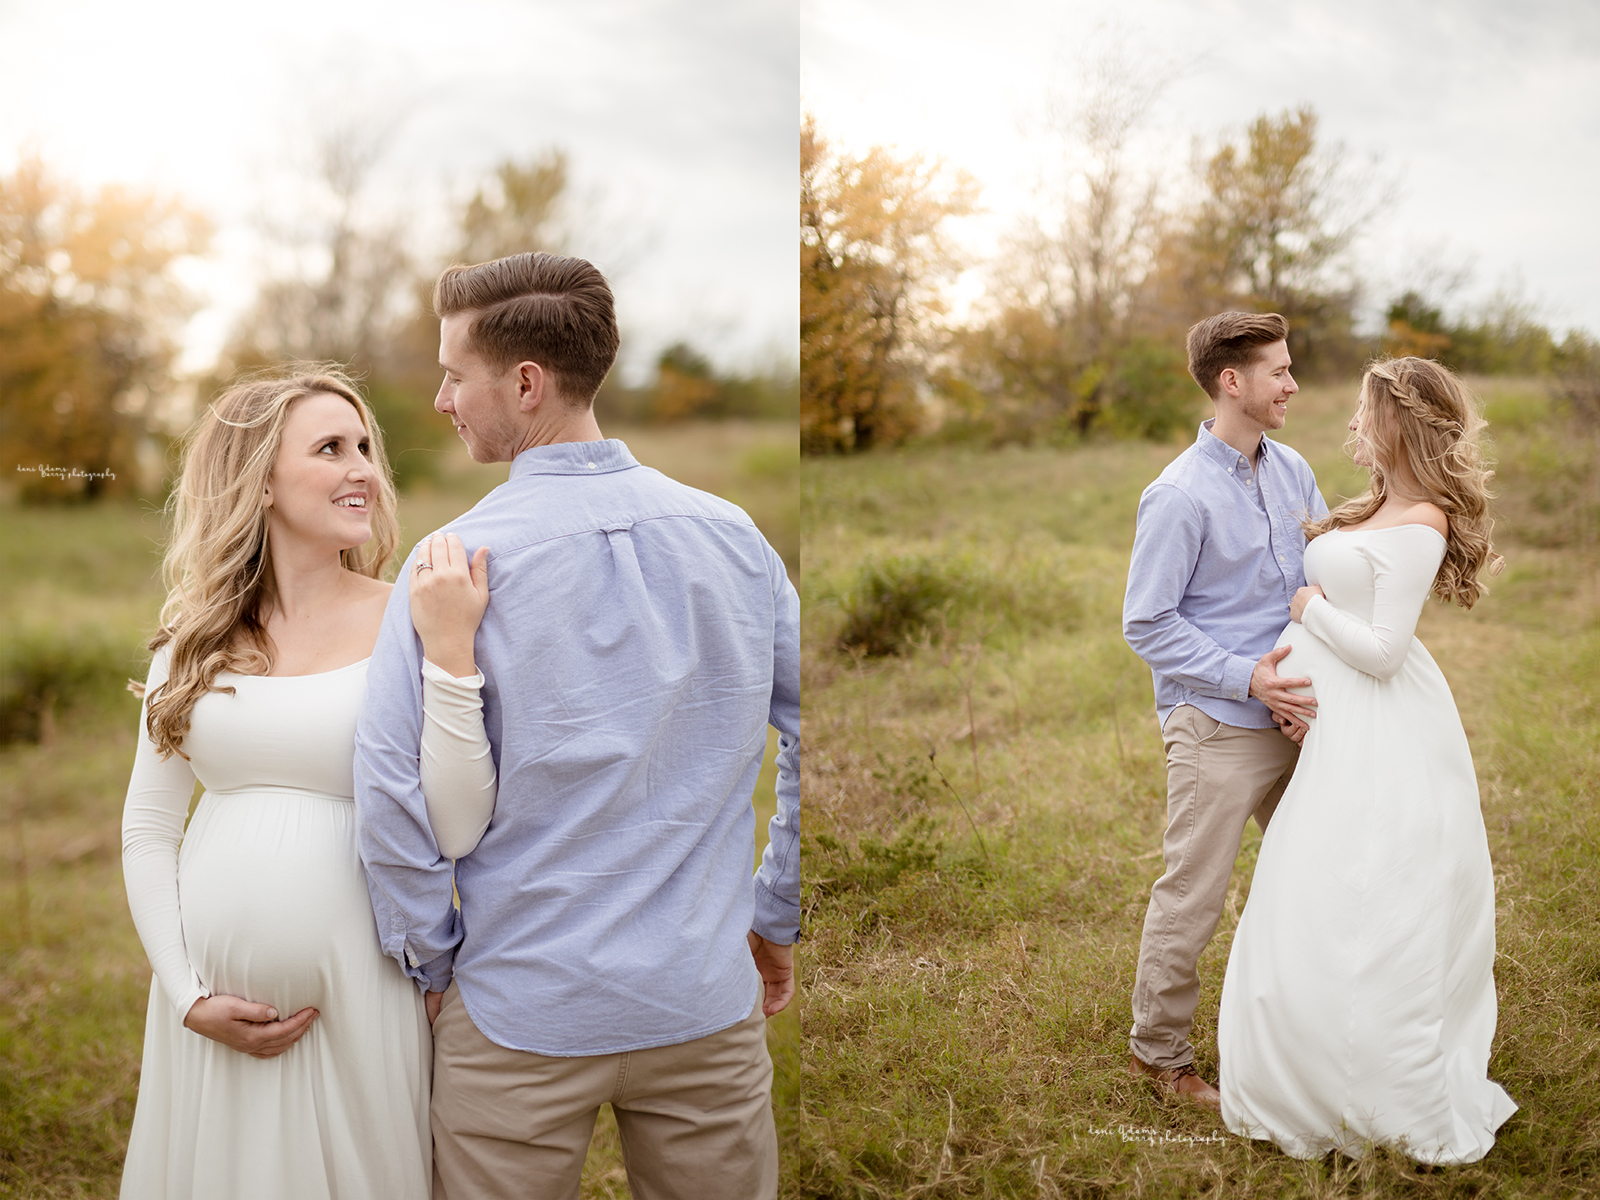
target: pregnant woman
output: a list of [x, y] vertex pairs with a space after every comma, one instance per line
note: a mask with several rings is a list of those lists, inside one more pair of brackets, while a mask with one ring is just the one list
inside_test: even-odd
[[1429, 594], [1470, 608], [1481, 592], [1476, 576], [1491, 556], [1486, 483], [1476, 437], [1481, 423], [1459, 381], [1435, 362], [1406, 357], [1369, 368], [1354, 421], [1354, 461], [1372, 471], [1369, 491], [1307, 527], [1306, 578], [1278, 644], [1294, 647], [1278, 670], [1312, 679], [1319, 714], [1305, 735], [1299, 765], [1264, 836], [1248, 902], [1232, 944], [1219, 1014], [1222, 1114], [1231, 1131], [1272, 1141], [1295, 1158], [1319, 1157], [1333, 1148], [1358, 1157], [1369, 1143], [1389, 1144], [1428, 1164], [1472, 1162], [1482, 1158], [1517, 1105], [1486, 1075], [1497, 1012], [1492, 967], [1495, 950], [1493, 877], [1471, 755], [1449, 686], [1413, 630]]
[[[122, 1183], [124, 1200], [210, 1198], [422, 1200], [430, 1191], [430, 1037], [422, 995], [380, 948], [355, 843], [352, 767], [354, 735], [370, 655], [391, 586], [378, 579], [398, 540], [394, 492], [372, 415], [350, 381], [332, 373], [255, 380], [227, 391], [202, 418], [185, 457], [166, 564], [170, 588], [144, 693], [139, 745], [124, 814], [124, 865], [131, 912], [153, 968], [140, 1090]], [[475, 712], [477, 679], [458, 680], [435, 668], [430, 674], [423, 752], [434, 765], [428, 807], [449, 810], [458, 785], [481, 807], [486, 744]], [[425, 638], [470, 639], [487, 601], [487, 566], [440, 539], [441, 586], [428, 585], [431, 604], [412, 603]], [[183, 826], [197, 779], [206, 788], [186, 832]]]

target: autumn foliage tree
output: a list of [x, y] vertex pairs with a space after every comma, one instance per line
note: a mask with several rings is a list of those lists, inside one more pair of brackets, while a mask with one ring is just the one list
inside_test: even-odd
[[[1164, 226], [1156, 178], [1135, 166], [1132, 142], [1163, 84], [1158, 71], [1133, 61], [1126, 49], [1116, 48], [1083, 64], [1084, 94], [1072, 100], [1059, 97], [1037, 141], [1044, 149], [1038, 202], [1020, 223], [994, 273], [986, 320], [959, 334], [960, 353], [946, 386], [965, 395], [961, 408], [975, 413], [991, 440], [1026, 440], [1034, 436], [1081, 435], [1100, 428], [1159, 437], [1185, 418], [1189, 400], [1181, 362], [1150, 327], [1143, 302], [1155, 249]], [[972, 404], [976, 392], [988, 403]]]
[[955, 272], [960, 261], [948, 238], [947, 220], [974, 211], [977, 185], [970, 177], [914, 156], [902, 158], [879, 146], [859, 155], [832, 151], [809, 114], [801, 131], [801, 440], [807, 454], [863, 450], [897, 441], [915, 429], [919, 420], [918, 385], [944, 309], [940, 288]]
[[460, 239], [455, 254], [456, 261], [475, 264], [526, 251], [561, 252], [566, 245], [565, 209], [569, 196], [569, 170], [566, 152], [553, 147], [522, 162], [507, 159], [497, 165], [489, 179], [478, 187], [461, 211], [458, 222]]
[[1303, 375], [1354, 368], [1367, 347], [1352, 332], [1359, 287], [1345, 267], [1352, 241], [1390, 198], [1372, 178], [1350, 169], [1341, 151], [1319, 142], [1317, 114], [1307, 106], [1295, 110], [1257, 116], [1238, 139], [1226, 139], [1198, 168], [1202, 199], [1174, 223], [1158, 258], [1159, 286], [1165, 291], [1169, 308], [1190, 321], [1227, 308], [1280, 312], [1290, 321], [1290, 349]]
[[26, 500], [85, 498], [138, 489], [140, 444], [159, 430], [155, 410], [170, 381], [177, 334], [194, 303], [174, 272], [180, 259], [203, 251], [210, 233], [205, 220], [176, 202], [114, 184], [86, 192], [51, 174], [38, 157], [28, 157], [0, 181], [0, 453]]
[[1188, 200], [1163, 199], [1153, 178], [1134, 169], [1130, 140], [1160, 83], [1110, 59], [1091, 84], [1072, 121], [1057, 126], [1053, 152], [1060, 161], [1040, 210], [1025, 219], [997, 268], [984, 319], [959, 333], [956, 359], [943, 384], [973, 432], [993, 442], [1106, 435], [1164, 438], [1191, 424], [1204, 398], [1187, 375], [1183, 347], [1186, 330], [1197, 320], [1226, 309], [1280, 312], [1289, 319], [1297, 373], [1316, 375], [1353, 367], [1372, 346], [1352, 332], [1358, 291], [1347, 266], [1347, 252], [1361, 228], [1386, 199], [1366, 176], [1348, 170], [1339, 152], [1319, 144], [1316, 114], [1307, 108], [1262, 117], [1197, 160], [1191, 179], [1165, 180], [1168, 196], [1188, 194]]
[[568, 169], [565, 153], [555, 148], [521, 161], [507, 159], [498, 164], [454, 211], [452, 237], [441, 259], [415, 253], [407, 228], [375, 203], [375, 174], [386, 148], [383, 130], [334, 128], [317, 140], [315, 164], [299, 194], [303, 207], [268, 232], [286, 268], [260, 285], [255, 302], [237, 323], [215, 374], [202, 385], [208, 396], [242, 373], [287, 361], [335, 361], [360, 376], [386, 438], [389, 457], [401, 487], [431, 476], [452, 439], [450, 425], [431, 408], [440, 377], [438, 365], [439, 323], [432, 310], [432, 288], [440, 268], [448, 263], [473, 263], [530, 250], [558, 251], [564, 248]]

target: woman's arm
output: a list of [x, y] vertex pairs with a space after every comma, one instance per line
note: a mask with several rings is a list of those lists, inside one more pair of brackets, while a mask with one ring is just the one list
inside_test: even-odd
[[148, 734], [148, 704], [153, 693], [168, 677], [170, 648], [158, 650], [149, 669], [140, 715], [136, 756], [125, 804], [122, 829], [125, 885], [133, 920], [162, 990], [188, 1028], [243, 1053], [262, 1059], [280, 1054], [302, 1036], [319, 1013], [309, 1007], [282, 1021], [271, 1007], [230, 995], [212, 995], [188, 959], [182, 927], [178, 888], [178, 853], [196, 778], [188, 761], [176, 754], [162, 760]]
[[1383, 538], [1369, 539], [1360, 547], [1374, 571], [1374, 606], [1370, 624], [1338, 608], [1321, 595], [1312, 596], [1305, 605], [1301, 623], [1329, 645], [1348, 664], [1383, 681], [1396, 675], [1410, 651], [1417, 623], [1443, 557], [1446, 543], [1430, 529], [1410, 525], [1383, 531]]
[[139, 721], [137, 750], [124, 807], [122, 827], [124, 875], [130, 911], [152, 967], [165, 994], [182, 1019], [196, 1001], [211, 994], [187, 958], [181, 922], [177, 881], [178, 852], [196, 778], [188, 761], [175, 754], [163, 761], [149, 736], [147, 722], [149, 700], [168, 677], [170, 645], [157, 651], [149, 670]]
[[422, 664], [424, 706], [420, 753], [420, 779], [428, 815], [441, 855], [455, 860], [474, 850], [493, 816], [497, 795], [496, 769], [484, 728], [480, 690], [485, 678], [479, 673], [461, 680], [426, 658]]
[[459, 536], [433, 534], [419, 550], [409, 589], [412, 621], [423, 643], [423, 720], [419, 755], [420, 781], [430, 825], [442, 856], [460, 859], [476, 847], [493, 815], [497, 794], [496, 768], [484, 729], [480, 689], [484, 681], [474, 662], [473, 640], [488, 602], [487, 549], [482, 548], [469, 560]]

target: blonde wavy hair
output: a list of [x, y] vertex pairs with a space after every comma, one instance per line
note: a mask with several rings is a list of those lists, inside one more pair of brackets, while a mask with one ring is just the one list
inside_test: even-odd
[[1490, 538], [1494, 522], [1488, 512], [1492, 471], [1485, 464], [1479, 438], [1485, 424], [1466, 388], [1450, 370], [1431, 360], [1409, 357], [1381, 360], [1369, 366], [1363, 380], [1357, 434], [1352, 434], [1344, 448], [1353, 455], [1357, 438], [1364, 438], [1373, 451], [1368, 491], [1335, 507], [1324, 519], [1303, 525], [1308, 539], [1345, 526], [1358, 525], [1372, 517], [1391, 495], [1387, 465], [1404, 461], [1429, 500], [1444, 512], [1448, 520], [1447, 548], [1433, 585], [1434, 596], [1470, 609], [1487, 589], [1476, 577], [1487, 563], [1496, 574], [1504, 562], [1493, 550]]
[[293, 402], [322, 392], [340, 397], [356, 408], [370, 441], [368, 456], [375, 469], [373, 493], [368, 500], [373, 535], [365, 544], [341, 551], [342, 566], [359, 574], [378, 579], [400, 540], [396, 496], [379, 428], [355, 383], [334, 365], [298, 365], [252, 377], [228, 389], [211, 404], [186, 437], [180, 479], [166, 506], [172, 528], [162, 570], [169, 591], [150, 650], [171, 644], [170, 676], [148, 697], [146, 728], [162, 757], [188, 757], [181, 748], [195, 703], [210, 690], [233, 694], [234, 688], [214, 686], [217, 673], [266, 674], [273, 664], [273, 647], [265, 629], [263, 606], [272, 596], [273, 584], [264, 493], [277, 458], [287, 414]]

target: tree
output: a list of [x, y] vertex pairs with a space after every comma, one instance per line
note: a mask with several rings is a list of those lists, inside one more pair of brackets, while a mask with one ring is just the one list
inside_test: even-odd
[[709, 360], [687, 343], [679, 342], [666, 348], [659, 357], [656, 389], [650, 414], [657, 420], [670, 421], [705, 414], [717, 403], [720, 389]]
[[203, 218], [174, 201], [111, 184], [88, 194], [51, 175], [38, 157], [28, 157], [0, 182], [0, 453], [18, 467], [22, 494], [29, 499], [91, 497], [138, 488], [137, 454], [142, 441], [159, 432], [158, 401], [170, 386], [177, 332], [195, 305], [173, 270], [180, 259], [203, 252], [210, 232]]
[[522, 164], [508, 159], [496, 167], [492, 178], [478, 188], [461, 213], [457, 261], [472, 265], [527, 251], [562, 252], [568, 237], [563, 225], [563, 209], [569, 185], [567, 155], [560, 149], [552, 148]]
[[667, 347], [658, 357], [656, 383], [649, 396], [648, 408], [637, 415], [661, 423], [693, 418], [714, 420], [737, 418], [793, 421], [796, 415], [797, 382], [792, 372], [777, 365], [752, 373], [719, 373], [709, 359], [682, 340]]
[[1352, 279], [1335, 277], [1356, 235], [1390, 199], [1388, 191], [1373, 195], [1374, 178], [1349, 171], [1340, 150], [1318, 148], [1316, 112], [1305, 106], [1276, 116], [1264, 114], [1247, 126], [1242, 143], [1229, 141], [1216, 150], [1199, 170], [1205, 196], [1163, 249], [1162, 261], [1174, 291], [1189, 305], [1193, 320], [1230, 306], [1281, 313], [1291, 321], [1290, 349], [1301, 368], [1312, 371], [1349, 367], [1362, 352], [1351, 331], [1358, 290]]
[[[372, 180], [387, 144], [387, 130], [350, 126], [326, 132], [316, 143], [315, 169], [300, 194], [304, 207], [268, 232], [287, 268], [260, 286], [254, 303], [236, 327], [206, 391], [212, 394], [241, 372], [287, 361], [337, 361], [361, 377], [384, 434], [397, 481], [403, 488], [434, 474], [451, 429], [430, 407], [438, 382], [438, 322], [432, 311], [432, 289], [440, 265], [408, 252], [404, 226], [379, 214], [372, 200]], [[568, 179], [566, 154], [554, 148], [523, 163], [505, 159], [457, 210], [446, 261], [476, 263], [524, 250], [561, 250], [567, 237], [560, 223]]]
[[809, 113], [801, 130], [801, 447], [809, 453], [861, 450], [896, 441], [914, 429], [918, 421], [917, 385], [944, 306], [939, 288], [956, 270], [960, 261], [947, 239], [945, 221], [974, 211], [977, 184], [967, 175], [914, 156], [901, 158], [878, 146], [859, 156], [832, 153]]
[[1384, 352], [1395, 357], [1440, 358], [1451, 344], [1451, 335], [1445, 330], [1442, 308], [1431, 304], [1418, 290], [1408, 290], [1393, 301], [1386, 312], [1386, 333], [1384, 339]]
[[375, 217], [369, 197], [371, 177], [384, 152], [387, 132], [351, 126], [333, 129], [316, 140], [316, 167], [298, 195], [304, 208], [268, 231], [281, 259], [292, 265], [259, 287], [255, 303], [236, 326], [224, 356], [236, 369], [286, 361], [335, 361], [365, 370], [379, 357], [388, 334], [408, 308], [417, 266], [405, 249], [406, 235], [400, 224]]
[[[985, 376], [1018, 435], [1026, 437], [1041, 428], [1063, 424], [1081, 434], [1106, 418], [1113, 399], [1137, 406], [1142, 397], [1131, 393], [1116, 395], [1112, 383], [1140, 325], [1140, 294], [1162, 225], [1156, 178], [1136, 172], [1130, 160], [1133, 140], [1162, 89], [1169, 73], [1135, 56], [1124, 39], [1106, 34], [1103, 47], [1079, 63], [1072, 76], [1082, 90], [1075, 99], [1057, 95], [1041, 141], [1051, 152], [1041, 172], [1041, 203], [1012, 238], [997, 283], [998, 310], [985, 333], [965, 339], [968, 369]], [[1152, 428], [1146, 417], [1129, 417], [1129, 428]]]

